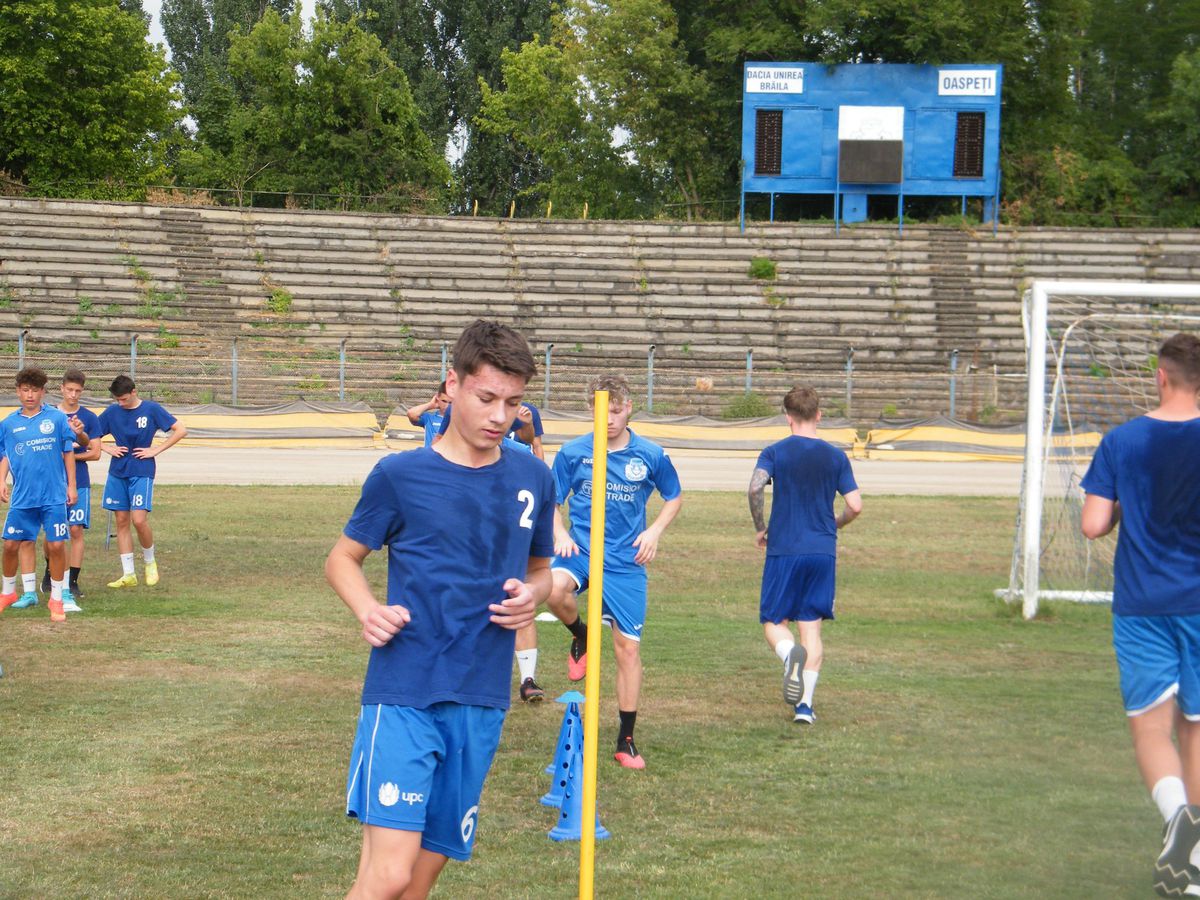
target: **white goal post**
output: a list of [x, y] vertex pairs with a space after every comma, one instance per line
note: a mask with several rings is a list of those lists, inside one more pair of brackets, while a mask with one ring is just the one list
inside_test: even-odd
[[[1064, 590], [1043, 589], [1043, 554], [1048, 544], [1044, 512], [1050, 489], [1060, 502], [1073, 492], [1081, 500], [1078, 479], [1098, 441], [1098, 423], [1106, 430], [1118, 422], [1093, 415], [1087, 402], [1076, 403], [1071, 394], [1072, 368], [1076, 382], [1086, 381], [1092, 397], [1143, 391], [1143, 396], [1122, 396], [1121, 420], [1153, 408], [1157, 344], [1148, 343], [1185, 330], [1200, 330], [1200, 303], [1200, 283], [1107, 281], [1034, 281], [1024, 294], [1022, 313], [1026, 347], [1027, 390], [1026, 437], [1020, 506], [1009, 588], [996, 593], [1011, 601], [1021, 598], [1024, 619], [1036, 616], [1039, 599], [1067, 599], [1086, 602], [1111, 602], [1111, 592], [1075, 584]], [[1092, 548], [1079, 534], [1079, 521], [1061, 523], [1079, 543], [1071, 546], [1065, 534], [1059, 544], [1069, 544], [1066, 554], [1091, 556]], [[1048, 483], [1052, 462], [1058, 463], [1057, 479]]]

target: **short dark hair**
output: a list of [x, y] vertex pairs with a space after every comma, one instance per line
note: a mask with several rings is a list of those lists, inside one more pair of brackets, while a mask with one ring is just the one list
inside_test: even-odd
[[62, 382], [64, 384], [70, 383], [77, 384], [81, 387], [85, 386], [86, 382], [84, 373], [79, 368], [69, 368], [64, 371]]
[[127, 375], [118, 375], [112, 382], [109, 388], [110, 396], [117, 397], [126, 395], [136, 389], [136, 385], [131, 377]]
[[437, 389], [437, 394], [444, 394], [446, 391], [446, 381], [442, 380], [439, 385]]
[[504, 373], [521, 377], [527, 382], [537, 373], [535, 361], [524, 337], [510, 327], [494, 321], [480, 319], [465, 328], [456, 343], [453, 353], [454, 369], [460, 378], [476, 374], [483, 365], [490, 365]]
[[1166, 372], [1168, 380], [1173, 387], [1181, 387], [1200, 388], [1200, 339], [1195, 335], [1187, 333], [1178, 333], [1167, 339], [1161, 346], [1158, 355], [1158, 365]]
[[815, 390], [806, 386], [796, 386], [784, 397], [783, 408], [793, 419], [803, 422], [815, 421], [819, 410], [819, 399]]
[[29, 366], [20, 370], [16, 375], [15, 381], [16, 387], [31, 386], [37, 389], [41, 389], [45, 387], [48, 381], [48, 374], [42, 369], [35, 366]]

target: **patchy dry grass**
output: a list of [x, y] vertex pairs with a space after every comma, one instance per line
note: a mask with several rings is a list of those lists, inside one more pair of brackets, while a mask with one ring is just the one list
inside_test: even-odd
[[[815, 728], [796, 727], [780, 698], [778, 664], [765, 648], [756, 614], [761, 563], [740, 494], [692, 494], [654, 564], [645, 642], [646, 685], [637, 736], [650, 768], [633, 774], [607, 762], [616, 720], [611, 654], [603, 656], [599, 812], [614, 838], [598, 846], [597, 893], [638, 897], [1120, 897], [1145, 895], [1160, 825], [1137, 780], [1117, 696], [1105, 609], [1061, 606], [1031, 624], [990, 596], [1007, 578], [1014, 512], [1011, 500], [868, 497], [865, 515], [843, 535], [837, 621], [829, 626]], [[166, 488], [155, 500], [163, 584], [120, 594], [100, 587], [119, 567], [94, 534], [84, 575], [87, 613], [52, 628], [43, 607], [0, 615], [0, 754], [0, 897], [336, 897], [348, 888], [357, 856], [358, 830], [341, 817], [344, 776], [366, 653], [352, 621], [322, 582], [321, 564], [357, 494], [341, 488]], [[514, 707], [485, 795], [475, 861], [447, 868], [439, 895], [466, 898], [567, 897], [575, 893], [579, 848], [547, 840], [556, 812], [541, 806], [562, 708]], [[566, 630], [543, 624], [541, 677], [551, 695], [565, 690]], [[373, 556], [369, 574], [381, 585], [384, 566]]]

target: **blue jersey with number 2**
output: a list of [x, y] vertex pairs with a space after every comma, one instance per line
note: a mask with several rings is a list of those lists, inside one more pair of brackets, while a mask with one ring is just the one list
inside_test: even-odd
[[445, 701], [507, 709], [515, 632], [491, 623], [488, 606], [508, 598], [502, 586], [510, 577], [525, 580], [529, 558], [553, 556], [554, 488], [548, 467], [528, 453], [503, 449], [499, 461], [477, 469], [456, 465], [431, 448], [390, 455], [379, 462], [367, 478], [357, 505], [343, 534], [374, 550], [388, 546], [388, 604], [406, 606], [412, 618], [383, 648], [371, 648], [362, 698], [363, 704], [393, 704], [422, 708]]

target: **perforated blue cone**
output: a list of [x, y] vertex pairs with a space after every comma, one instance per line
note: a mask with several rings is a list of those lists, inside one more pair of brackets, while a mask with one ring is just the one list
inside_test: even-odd
[[543, 805], [557, 808], [561, 806], [565, 788], [568, 779], [572, 755], [577, 747], [581, 750], [583, 730], [577, 704], [571, 702], [565, 711], [559, 741], [553, 761], [547, 772], [553, 776], [550, 790], [540, 799]]
[[[572, 751], [567, 772], [563, 786], [563, 796], [561, 804], [558, 823], [549, 833], [549, 837], [556, 841], [580, 840], [582, 836], [582, 798], [583, 758], [582, 741]], [[595, 839], [607, 839], [611, 834], [601, 825], [597, 811], [595, 822]]]

